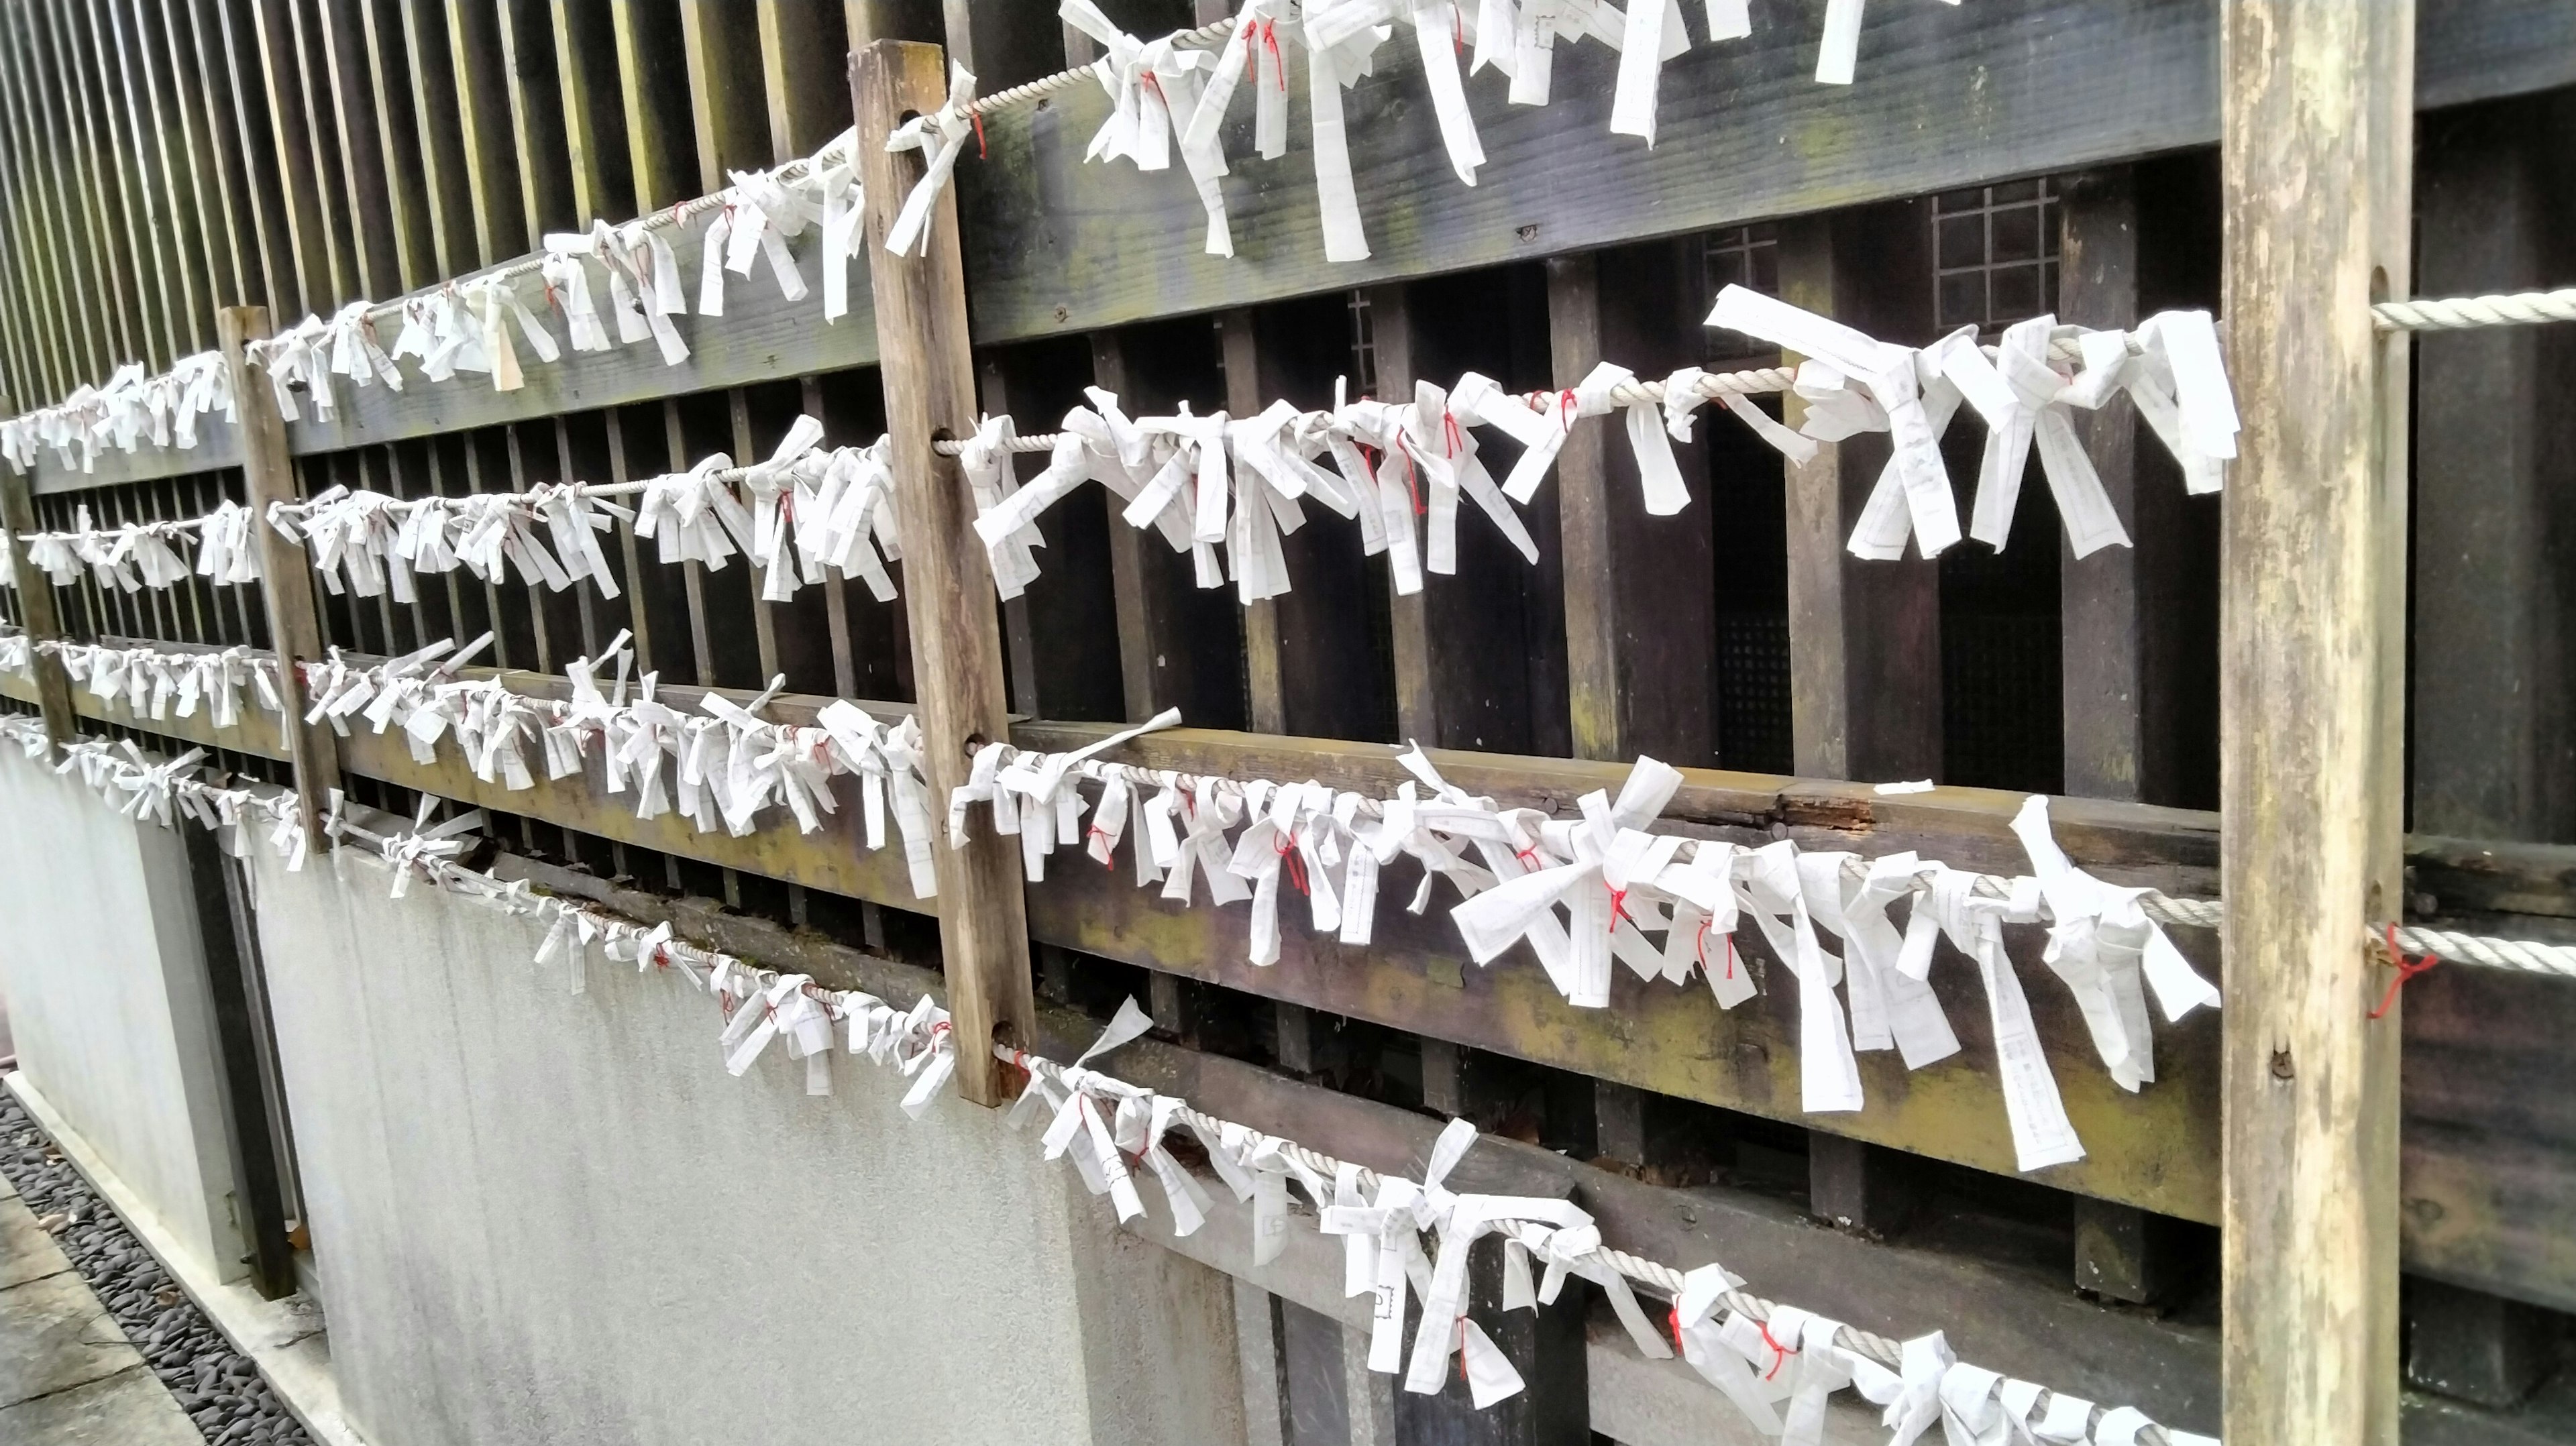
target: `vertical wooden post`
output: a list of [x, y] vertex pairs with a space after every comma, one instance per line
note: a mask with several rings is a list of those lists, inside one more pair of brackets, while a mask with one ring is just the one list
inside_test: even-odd
[[269, 315], [262, 307], [227, 307], [218, 313], [218, 337], [238, 406], [247, 505], [259, 520], [253, 528], [260, 549], [261, 589], [278, 664], [280, 694], [290, 718], [289, 751], [302, 820], [313, 847], [324, 847], [319, 825], [331, 791], [343, 786], [335, 735], [327, 724], [306, 725], [301, 662], [324, 658], [323, 638], [307, 553], [265, 522], [270, 503], [299, 499], [299, 484], [268, 377], [249, 366], [244, 344], [269, 335]]
[[[1884, 435], [1865, 434], [1820, 447], [1815, 459], [1787, 471], [1788, 574], [1794, 768], [1800, 776], [1883, 781], [1939, 776], [1943, 758], [1939, 568], [1912, 555], [1895, 562], [1859, 560], [1845, 551], [1850, 532], [1890, 452]], [[1779, 272], [1783, 299], [1877, 334], [1898, 338], [1919, 329], [1889, 298], [1870, 295], [1868, 284], [1921, 275], [1898, 241], [1921, 227], [1901, 205], [1783, 222], [1779, 229]], [[1804, 404], [1792, 394], [1784, 400], [1784, 419], [1793, 427], [1803, 422]]]
[[[58, 603], [50, 577], [34, 565], [24, 538], [38, 529], [32, 502], [32, 476], [11, 469], [0, 469], [0, 528], [10, 536], [9, 559], [27, 636], [32, 644], [62, 637]], [[32, 659], [45, 728], [50, 741], [58, 748], [77, 739], [77, 721], [68, 678], [58, 657], [37, 652]]]
[[[2124, 394], [2078, 421], [2088, 455], [2137, 546], [2104, 548], [2078, 560], [2061, 538], [2061, 651], [2065, 792], [2072, 796], [2133, 800], [2143, 798], [2144, 645], [2140, 585], [2146, 519], [2137, 503], [2137, 416]], [[2065, 188], [2058, 311], [2062, 321], [2102, 329], [2133, 327], [2138, 311], [2138, 204], [2132, 170], [2122, 165], [2078, 176]]]
[[2234, 0], [2222, 9], [2221, 76], [2226, 348], [2244, 428], [2223, 503], [2221, 686], [2222, 887], [2228, 906], [2223, 1097], [2224, 1436], [2245, 1442], [2392, 1443], [2397, 1439], [2398, 1087], [2400, 1012], [2366, 1018], [2387, 977], [2362, 944], [2364, 927], [2399, 917], [2408, 361], [2404, 337], [2376, 333], [2369, 303], [2405, 292], [2409, 277], [2414, 5], [2408, 0], [2349, 6]]
[[[974, 506], [961, 467], [934, 449], [934, 440], [969, 436], [973, 426], [974, 385], [953, 191], [939, 199], [926, 256], [895, 256], [885, 249], [886, 233], [924, 167], [919, 152], [888, 153], [882, 143], [907, 113], [931, 114], [947, 97], [944, 52], [928, 44], [879, 40], [852, 55], [852, 89], [866, 204], [865, 224], [899, 519], [906, 542], [906, 593], [927, 779], [933, 798], [944, 799], [965, 779], [973, 747], [1008, 736], [1005, 684], [995, 596], [971, 528]], [[1027, 1043], [1035, 1038], [1025, 902], [1010, 841], [980, 829], [963, 849], [935, 846], [943, 964], [953, 1018], [961, 1093], [979, 1105], [1007, 1104], [1013, 1091], [989, 1048], [995, 1041]]]
[[[2418, 832], [2467, 838], [2557, 841], [2576, 831], [2576, 752], [2568, 748], [2567, 723], [2576, 685], [2560, 661], [2570, 612], [2561, 580], [2576, 574], [2563, 461], [2576, 429], [2563, 400], [2576, 375], [2576, 327], [2522, 326], [2424, 334], [2416, 339], [2416, 553], [2429, 561], [2413, 592], [2414, 694], [2411, 740], [2413, 827]], [[2440, 297], [2512, 291], [2571, 273], [2576, 249], [2562, 222], [2567, 169], [2563, 139], [2576, 119], [2576, 101], [2562, 92], [2470, 108], [2427, 123], [2421, 174], [2419, 290]]]
[[[1558, 457], [1555, 504], [1560, 518], [1571, 752], [1584, 759], [1627, 760], [1643, 752], [1683, 767], [1716, 764], [1714, 537], [1704, 439], [1672, 446], [1695, 501], [1678, 517], [1650, 518], [1641, 507], [1637, 469], [1621, 417], [1614, 415], [1573, 429]], [[1698, 253], [1669, 241], [1552, 259], [1547, 265], [1550, 348], [1556, 386], [1575, 387], [1606, 357], [1650, 376], [1704, 356], [1705, 289], [1691, 273]]]

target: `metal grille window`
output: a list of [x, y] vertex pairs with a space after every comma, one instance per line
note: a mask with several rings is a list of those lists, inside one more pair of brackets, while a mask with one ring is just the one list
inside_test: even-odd
[[1353, 395], [1363, 397], [1374, 396], [1377, 389], [1373, 326], [1370, 302], [1366, 291], [1355, 289], [1349, 293], [1348, 309], [1354, 390]]
[[[1774, 224], [1762, 223], [1721, 229], [1704, 237], [1704, 276], [1708, 294], [1712, 299], [1727, 285], [1740, 285], [1774, 297], [1779, 293], [1777, 232]], [[1760, 340], [1720, 328], [1706, 330], [1707, 354], [1712, 359], [1738, 357], [1771, 350]]]
[[1934, 198], [1934, 258], [1939, 326], [1945, 330], [1970, 322], [1991, 331], [2054, 309], [2058, 280], [2059, 250], [2058, 193], [2052, 180], [2044, 177], [1941, 194]]

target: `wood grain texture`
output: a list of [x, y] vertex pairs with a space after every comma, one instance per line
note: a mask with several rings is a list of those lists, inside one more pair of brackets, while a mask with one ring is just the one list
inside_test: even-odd
[[[2560, 1043], [2576, 1025], [2576, 993], [2554, 979], [2452, 966], [2409, 985], [2403, 1208], [2407, 1268], [2563, 1310], [2576, 1302], [2576, 1118], [2534, 1081], [2558, 1078]], [[1280, 1002], [1283, 1025], [1335, 974], [1328, 1011], [1349, 1012], [1592, 1073], [1602, 1081], [1733, 1104], [1748, 1097], [1751, 1072], [1789, 1068], [1795, 1045], [1767, 1004], [1719, 1017], [1696, 992], [1638, 988], [1609, 1011], [1565, 1010], [1528, 960], [1510, 957], [1483, 971], [1464, 964], [1444, 926], [1387, 910], [1378, 948], [1303, 954], [1281, 969], [1224, 971], [1226, 985]], [[360, 730], [340, 744], [348, 773], [674, 855], [883, 905], [918, 910], [898, 854], [863, 848], [854, 779], [835, 780], [840, 809], [819, 832], [697, 833], [675, 815], [638, 822], [627, 798], [607, 793], [595, 759], [583, 776], [516, 793], [478, 779], [451, 754], [423, 767], [398, 740]], [[1672, 826], [1753, 843], [1782, 832], [1808, 846], [1879, 853], [1908, 848], [1971, 868], [2025, 868], [2007, 827], [2020, 795], [1948, 788], [1895, 803], [1846, 784], [1692, 770], [1669, 815]], [[1240, 910], [1177, 913], [1130, 886], [1068, 856], [1033, 891], [1032, 939], [1187, 977], [1205, 959], [1241, 950]], [[2216, 816], [2133, 804], [2054, 800], [2058, 836], [2077, 860], [2106, 879], [2206, 897], [2216, 886]], [[2203, 1161], [2147, 1190], [2147, 1208], [2203, 1220], [2215, 1214], [2217, 1104], [2208, 1086], [2215, 1032], [2159, 1040], [2169, 1084], [2204, 1081], [2180, 1120], [2144, 1141], [2127, 1113], [2155, 1095], [2109, 1099], [2109, 1144], [2121, 1159]], [[1121, 755], [1144, 766], [1317, 778], [1335, 786], [1388, 791], [1404, 776], [1381, 746], [1176, 729], [1141, 740]], [[1994, 1118], [1994, 1101], [1956, 1092], [1944, 1075], [1885, 1083], [1872, 1074], [1873, 1108], [1855, 1135], [1886, 1148], [1940, 1154], [1964, 1117]], [[1617, 765], [1434, 751], [1443, 774], [1478, 793], [1564, 815], [1583, 791], [1617, 785]], [[81, 718], [254, 756], [285, 759], [272, 715], [218, 732], [199, 718], [152, 720], [82, 690], [71, 702]], [[2499, 904], [2576, 914], [2576, 849], [2480, 864]], [[2042, 1035], [2065, 1080], [2094, 1070], [2081, 1024], [2035, 962], [2036, 936], [2015, 953], [2038, 1001]], [[1064, 750], [1104, 737], [1113, 725], [1019, 724], [1013, 738], [1024, 747]], [[2462, 869], [2463, 845], [2417, 837], [2407, 847], [2420, 874], [2448, 879]], [[468, 681], [500, 676], [531, 697], [568, 697], [562, 678], [472, 668]], [[808, 724], [825, 699], [787, 695], [770, 706], [779, 721]], [[2486, 914], [2478, 926], [2528, 935], [2540, 919]], [[1793, 1075], [1762, 1086], [1785, 1119], [1794, 1107]], [[0, 696], [37, 702], [30, 680], [0, 674]], [[666, 684], [664, 700], [693, 712], [700, 689]], [[1982, 1003], [1952, 990], [1953, 1019], [1982, 1018]], [[2083, 1192], [2101, 1188], [2092, 1177], [2055, 1171], [2049, 1182]], [[2207, 934], [2177, 937], [2208, 968]], [[1083, 922], [1115, 904], [1111, 934]], [[904, 705], [867, 702], [877, 717], [900, 716]]]
[[[1811, 461], [1786, 467], [1787, 565], [1793, 767], [1803, 775], [1879, 782], [1940, 777], [1942, 761], [1941, 607], [1938, 565], [1915, 554], [1894, 562], [1857, 560], [1845, 547], [1890, 452], [1884, 436], [1867, 434], [1820, 446]], [[1923, 325], [1921, 290], [1895, 279], [1929, 270], [1921, 251], [1928, 234], [1915, 206], [1896, 204], [1783, 222], [1778, 263], [1784, 300], [1877, 334], [1894, 336]], [[1783, 418], [1794, 427], [1804, 422], [1804, 403], [1792, 393], [1783, 399]]]
[[[2134, 799], [2144, 797], [2144, 657], [2138, 547], [2105, 547], [2079, 560], [2061, 539], [2061, 674], [2066, 792], [2085, 796]], [[2096, 328], [2131, 328], [2138, 320], [2138, 200], [2135, 177], [2127, 167], [2109, 167], [2071, 179], [2060, 205], [2063, 226], [2057, 311], [2061, 321]], [[2108, 500], [2135, 537], [2146, 521], [2137, 505], [2138, 420], [2125, 393], [2075, 423]]]
[[[324, 659], [323, 636], [315, 602], [313, 575], [305, 550], [265, 525], [254, 528], [260, 550], [261, 588], [279, 666], [279, 691], [288, 713], [299, 721], [290, 732], [290, 760], [305, 828], [316, 849], [326, 846], [319, 833], [319, 819], [328, 806], [328, 793], [342, 785], [337, 737], [327, 724], [303, 724], [304, 687], [297, 663]], [[218, 313], [219, 336], [235, 394], [241, 401], [246, 502], [263, 519], [272, 502], [297, 500], [300, 494], [292, 460], [287, 454], [283, 423], [274, 406], [266, 375], [249, 367], [243, 344], [269, 334], [267, 314], [258, 307], [229, 307]]]
[[2224, 502], [2220, 695], [2223, 892], [2228, 901], [2223, 1237], [2226, 1439], [2391, 1445], [2397, 1439], [2398, 1055], [2403, 1013], [2367, 1019], [2387, 973], [2356, 940], [2357, 927], [2399, 917], [2405, 519], [2405, 341], [2375, 335], [2368, 303], [2404, 290], [2409, 273], [2414, 24], [2410, 0], [2351, 7], [2237, 0], [2224, 11], [2225, 317], [2243, 431]]
[[[1184, 176], [1080, 161], [1108, 106], [1097, 87], [1082, 87], [988, 125], [992, 159], [960, 170], [979, 344], [1561, 253], [2212, 143], [2218, 136], [2218, 12], [2200, 0], [2150, 0], [2118, 5], [2022, 0], [1960, 6], [1882, 5], [1868, 10], [1855, 87], [1812, 83], [1820, 0], [1758, 4], [1750, 40], [1695, 48], [1664, 67], [1658, 144], [1652, 149], [1606, 132], [1616, 57], [1600, 46], [1561, 47], [1550, 107], [1510, 108], [1493, 73], [1466, 82], [1488, 163], [1471, 189], [1449, 172], [1418, 64], [1401, 58], [1345, 95], [1352, 159], [1373, 257], [1340, 267], [1323, 260], [1302, 86], [1292, 87], [1289, 154], [1279, 162], [1240, 161], [1225, 183], [1237, 260], [1201, 256], [1197, 201]], [[2418, 83], [2436, 105], [2576, 81], [2576, 14], [2552, 0], [2451, 0], [2427, 10]]]
[[[965, 325], [965, 295], [953, 200], [941, 197], [924, 256], [896, 257], [885, 250], [886, 235], [922, 167], [921, 154], [861, 148], [867, 199], [864, 231], [879, 317], [887, 423], [894, 444], [895, 498], [905, 546], [905, 576], [927, 781], [934, 798], [945, 799], [964, 779], [974, 747], [1009, 736], [1004, 672], [994, 598], [971, 527], [974, 505], [961, 468], [932, 449], [933, 438], [967, 436], [973, 427], [974, 380]], [[991, 1043], [1033, 1039], [1034, 1012], [1025, 908], [1011, 840], [982, 831], [964, 848], [935, 847], [944, 970], [951, 989], [961, 1093], [979, 1105], [1007, 1104], [1016, 1089], [989, 1052]], [[933, 113], [947, 95], [944, 53], [936, 46], [882, 40], [853, 55], [853, 107], [863, 134], [887, 134], [906, 113]]]
[[[38, 642], [63, 636], [56, 596], [50, 578], [31, 561], [28, 544], [18, 539], [37, 528], [31, 495], [25, 477], [0, 471], [0, 530], [9, 534], [8, 559], [24, 632], [27, 637]], [[68, 679], [58, 658], [38, 653], [34, 660], [33, 690], [44, 719], [47, 735], [58, 747], [73, 740], [78, 733]]]

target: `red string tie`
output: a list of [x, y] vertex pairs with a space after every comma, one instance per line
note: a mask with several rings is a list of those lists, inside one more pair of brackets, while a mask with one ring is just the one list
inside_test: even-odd
[[1289, 89], [1284, 60], [1278, 38], [1275, 18], [1263, 21], [1263, 39], [1273, 59], [1276, 76], [1280, 90], [1284, 93]]
[[970, 118], [977, 138], [979, 150], [979, 159], [988, 159], [989, 156], [981, 113], [971, 111]]
[[2386, 946], [2398, 972], [2387, 988], [2377, 1006], [2367, 1015], [2372, 1021], [2382, 1018], [2393, 1005], [2401, 988], [2411, 979], [2433, 968], [2442, 961], [2438, 955], [2427, 953], [2418, 961], [2408, 961], [2398, 946], [2395, 937], [2396, 924], [2390, 923], [2386, 931]]
[[1291, 882], [1301, 895], [1310, 893], [1301, 853], [1297, 846], [1293, 833], [1282, 834], [1283, 842], [1275, 849], [1286, 869]]
[[[1103, 828], [1095, 824], [1088, 828], [1087, 839], [1096, 839], [1102, 842], [1104, 853], [1114, 855], [1115, 844]], [[1111, 858], [1103, 857], [1103, 867], [1115, 867]]]
[[1455, 458], [1463, 449], [1463, 438], [1460, 426], [1454, 414], [1444, 409], [1443, 419], [1444, 425], [1444, 457]]
[[1424, 516], [1427, 510], [1421, 499], [1418, 484], [1418, 478], [1410, 445], [1399, 436], [1397, 446], [1406, 463], [1406, 484], [1415, 515]]
[[1570, 434], [1572, 421], [1576, 419], [1579, 403], [1576, 392], [1570, 388], [1559, 392], [1560, 414], [1561, 427]]
[[1677, 1353], [1685, 1350], [1683, 1339], [1683, 1329], [1679, 1319], [1678, 1305], [1674, 1305], [1668, 1313], [1668, 1322]]
[[1515, 850], [1515, 857], [1524, 863], [1527, 869], [1533, 873], [1539, 871], [1543, 866], [1536, 847], [1532, 845], [1531, 847]]
[[1774, 1340], [1769, 1331], [1766, 1322], [1757, 1323], [1763, 1344], [1775, 1352], [1775, 1360], [1764, 1376], [1765, 1381], [1775, 1378], [1788, 1356], [1798, 1354], [1796, 1350], [1782, 1346]]
[[1621, 919], [1626, 919], [1633, 925], [1636, 921], [1625, 909], [1624, 902], [1629, 890], [1622, 888], [1610, 888], [1605, 884], [1610, 896], [1612, 908], [1608, 931], [1615, 934], [1616, 926]]

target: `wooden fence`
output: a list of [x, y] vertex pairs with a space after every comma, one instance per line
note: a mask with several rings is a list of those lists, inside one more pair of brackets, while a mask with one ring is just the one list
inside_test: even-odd
[[[1726, 279], [1905, 341], [2045, 311], [2097, 327], [2221, 300], [2220, 7], [2195, 0], [1872, 5], [1859, 85], [1809, 83], [1816, 3], [1765, 0], [1751, 41], [1670, 64], [1658, 144], [1610, 143], [1608, 52], [1563, 51], [1554, 106], [1478, 115], [1491, 163], [1473, 190], [1456, 185], [1407, 68], [1350, 92], [1350, 135], [1377, 254], [1327, 265], [1303, 148], [1228, 181], [1239, 260], [1201, 257], [1197, 203], [1182, 176], [1080, 162], [1105, 101], [1088, 87], [994, 119], [959, 169], [955, 203], [976, 396], [907, 399], [866, 286], [836, 325], [755, 280], [666, 368], [650, 346], [570, 355], [507, 394], [471, 382], [341, 391], [338, 415], [284, 427], [294, 486], [447, 495], [681, 471], [711, 452], [763, 457], [802, 412], [842, 443], [975, 406], [1043, 427], [1096, 382], [1141, 411], [1324, 405], [1338, 376], [1382, 397], [1472, 367], [1527, 392], [1572, 385], [1605, 356], [1640, 370], [1773, 364], [1698, 325]], [[2091, 421], [2085, 444], [2138, 544], [2073, 560], [2043, 489], [2029, 489], [2010, 546], [1903, 563], [1856, 562], [1842, 544], [1887, 450], [1862, 436], [1791, 469], [1725, 418], [1679, 449], [1695, 503], [1680, 520], [1643, 517], [1625, 446], [1579, 429], [1529, 520], [1541, 561], [1462, 528], [1458, 574], [1399, 597], [1346, 523], [1322, 517], [1285, 541], [1295, 592], [1242, 608], [1082, 493], [1047, 518], [1046, 576], [998, 613], [1014, 741], [1063, 748], [1174, 705], [1192, 726], [1132, 745], [1149, 765], [1392, 789], [1392, 741], [1420, 739], [1469, 790], [1560, 812], [1645, 752], [1690, 771], [1667, 819], [1708, 838], [1809, 843], [2015, 873], [2019, 795], [2045, 791], [2069, 852], [2106, 878], [2208, 898], [2219, 893], [2219, 502], [2192, 497], [2123, 402]], [[1621, 981], [1609, 1010], [1574, 1010], [1526, 966], [1468, 966], [1445, 924], [1389, 912], [1366, 949], [1289, 931], [1278, 967], [1248, 967], [1240, 913], [1170, 910], [1102, 871], [1063, 867], [1024, 894], [1037, 994], [1054, 1007], [1146, 995], [1167, 1038], [1328, 1089], [1240, 1095], [1266, 1130], [1334, 1119], [1343, 1094], [1461, 1114], [1603, 1165], [1575, 1187], [1616, 1203], [1637, 1250], [1678, 1252], [1742, 1202], [1787, 1201], [1851, 1234], [1727, 1247], [1732, 1266], [1822, 1272], [1853, 1320], [1965, 1317], [2013, 1338], [2023, 1372], [2186, 1422], [2214, 1423], [2223, 1021], [2207, 1011], [2159, 1032], [2157, 1084], [2131, 1095], [2107, 1080], [2063, 991], [2032, 991], [2088, 1159], [2019, 1181], [1975, 995], [1940, 982], [1968, 1050], [1919, 1073], [1865, 1055], [1866, 1112], [1798, 1112], [1795, 1002], [1781, 991], [1727, 1014], [1703, 994]], [[278, 322], [417, 289], [525, 254], [542, 234], [660, 209], [818, 147], [854, 121], [846, 56], [879, 39], [944, 40], [992, 92], [1086, 53], [1035, 0], [447, 0], [26, 0], [0, 22], [0, 354], [15, 410], [216, 345], [220, 308], [257, 305]], [[2415, 352], [2408, 909], [2553, 938], [2576, 913], [2576, 812], [2555, 497], [2571, 339], [2531, 331], [2434, 338]], [[2408, 987], [2399, 1220], [2420, 1340], [2497, 1362], [2481, 1376], [2419, 1358], [2417, 1379], [2493, 1405], [2519, 1395], [2528, 1307], [2576, 1308], [2576, 1114], [2561, 1101], [2576, 1000], [2559, 981], [2453, 968]], [[314, 591], [322, 644], [377, 656], [490, 629], [513, 688], [563, 697], [562, 667], [624, 629], [675, 695], [785, 681], [784, 720], [845, 696], [881, 713], [934, 705], [914, 631], [956, 598], [911, 570], [894, 605], [832, 580], [769, 604], [751, 567], [662, 566], [621, 525], [609, 557], [623, 596], [429, 577], [412, 603]], [[2554, 0], [2421, 0], [2414, 59], [2418, 293], [2562, 281], [2575, 257], [2562, 218], [2576, 14]], [[674, 815], [641, 823], [592, 776], [509, 793], [364, 731], [335, 744], [352, 792], [395, 810], [421, 792], [492, 810], [511, 851], [931, 965], [941, 948], [896, 859], [858, 846], [852, 808], [819, 835], [694, 833]], [[241, 429], [217, 425], [196, 452], [146, 451], [9, 479], [12, 527], [188, 517], [266, 488]], [[90, 583], [0, 598], [40, 634], [270, 648], [292, 606], [247, 587], [119, 594]], [[214, 747], [241, 773], [287, 779], [273, 729], [138, 719], [84, 692], [72, 704], [93, 723]], [[2068, 1286], [2161, 1308], [2060, 1329]], [[1185, 3], [1103, 4], [1145, 35], [1202, 20]], [[1865, 1288], [1883, 1270], [1920, 1275], [1903, 1303]], [[1948, 787], [1891, 798], [1868, 783], [1930, 776]], [[2204, 973], [2220, 966], [2213, 935], [2183, 932]]]

